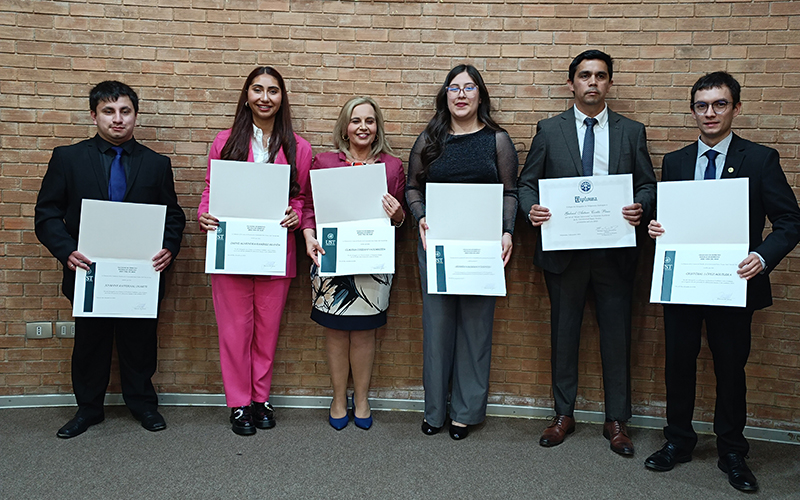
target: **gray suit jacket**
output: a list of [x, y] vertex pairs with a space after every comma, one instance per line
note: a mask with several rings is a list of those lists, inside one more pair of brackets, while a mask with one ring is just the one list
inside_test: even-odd
[[[540, 121], [529, 153], [518, 181], [520, 208], [526, 221], [532, 205], [539, 204], [539, 179], [583, 176], [575, 120], [574, 109], [570, 108], [562, 114]], [[626, 118], [608, 109], [609, 137], [609, 174], [633, 174], [634, 201], [643, 204], [642, 226], [646, 226], [655, 208], [656, 181], [646, 142], [645, 127], [640, 123]], [[574, 255], [575, 251], [542, 251], [541, 240], [539, 236], [534, 257], [534, 264], [550, 272], [559, 274], [565, 270]], [[622, 273], [634, 273], [638, 247], [610, 250]]]

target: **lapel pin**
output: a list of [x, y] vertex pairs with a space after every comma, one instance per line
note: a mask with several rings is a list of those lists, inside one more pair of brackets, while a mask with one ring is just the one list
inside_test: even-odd
[[728, 173], [732, 173], [734, 172], [734, 168], [732, 167], [728, 167]]

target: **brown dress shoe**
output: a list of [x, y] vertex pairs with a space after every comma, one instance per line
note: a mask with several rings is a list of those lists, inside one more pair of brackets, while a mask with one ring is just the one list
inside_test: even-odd
[[553, 418], [552, 423], [545, 429], [540, 438], [539, 443], [541, 446], [548, 447], [552, 447], [561, 444], [564, 440], [566, 435], [572, 433], [575, 428], [575, 421], [573, 417], [564, 415], [558, 415]]
[[628, 456], [634, 456], [634, 447], [631, 440], [628, 435], [627, 428], [625, 422], [615, 421], [604, 423], [603, 436], [610, 441], [610, 446], [611, 450], [621, 455]]

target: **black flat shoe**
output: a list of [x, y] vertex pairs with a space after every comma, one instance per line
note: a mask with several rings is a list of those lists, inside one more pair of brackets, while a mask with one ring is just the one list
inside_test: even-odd
[[451, 421], [449, 428], [449, 434], [452, 439], [457, 440], [461, 440], [466, 438], [469, 434], [469, 426], [464, 426], [464, 427], [453, 425]]
[[434, 435], [440, 432], [442, 428], [443, 427], [435, 427], [428, 424], [424, 419], [422, 423], [421, 429], [424, 434], [429, 436]]
[[691, 461], [691, 453], [684, 452], [678, 449], [674, 443], [667, 442], [661, 449], [653, 453], [645, 461], [645, 467], [656, 471], [663, 472], [672, 470], [677, 463], [685, 463]]
[[276, 422], [274, 416], [274, 409], [268, 401], [263, 403], [259, 403], [253, 402], [251, 405], [251, 411], [254, 423], [255, 426], [260, 429], [270, 429], [276, 426]]
[[57, 437], [67, 439], [77, 436], [83, 433], [91, 426], [99, 423], [104, 420], [104, 416], [94, 417], [85, 417], [77, 415], [57, 431]]
[[230, 421], [232, 425], [232, 431], [238, 435], [246, 436], [255, 434], [257, 430], [252, 417], [250, 406], [243, 406], [241, 407], [231, 408], [231, 412]]
[[166, 423], [162, 415], [157, 411], [145, 411], [141, 416], [141, 423], [142, 427], [149, 431], [154, 432], [160, 431], [166, 429]]
[[720, 457], [718, 461], [718, 468], [727, 474], [729, 482], [732, 486], [738, 490], [748, 492], [753, 492], [758, 491], [759, 487], [758, 483], [754, 475], [747, 465], [744, 458], [739, 453], [728, 453], [724, 457]]

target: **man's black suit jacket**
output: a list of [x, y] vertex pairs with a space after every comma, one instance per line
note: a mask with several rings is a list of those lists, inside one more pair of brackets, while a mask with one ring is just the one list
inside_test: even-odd
[[[722, 179], [747, 177], [749, 181], [749, 250], [758, 253], [766, 262], [765, 272], [754, 277], [747, 284], [747, 308], [755, 310], [767, 307], [772, 304], [772, 294], [768, 275], [775, 267], [800, 241], [800, 209], [795, 196], [781, 168], [779, 155], [776, 150], [744, 139], [734, 134], [730, 144], [721, 176]], [[665, 155], [662, 168], [662, 181], [694, 180], [698, 148], [698, 142]], [[766, 238], [762, 238], [766, 217], [771, 221], [772, 231]], [[725, 214], [715, 214], [714, 217], [725, 217]]]
[[[74, 292], [75, 272], [65, 266], [69, 255], [77, 249], [82, 199], [108, 200], [108, 184], [107, 175], [101, 162], [97, 136], [75, 144], [55, 148], [41, 185], [35, 209], [35, 232], [38, 238], [45, 246], [63, 265], [63, 294], [72, 301]], [[129, 163], [129, 171], [124, 202], [167, 205], [163, 246], [172, 253], [173, 259], [178, 255], [185, 223], [185, 215], [177, 202], [170, 160], [135, 141]], [[147, 221], [129, 221], [130, 225]], [[162, 295], [165, 280], [161, 279]]]
[[[532, 205], [539, 204], [539, 179], [578, 177], [583, 175], [574, 110], [572, 106], [566, 111], [556, 116], [540, 121], [518, 183], [519, 190], [520, 210], [529, 222], [528, 215]], [[622, 174], [632, 174], [633, 181], [634, 203], [641, 203], [643, 211], [642, 224], [646, 226], [649, 221], [655, 205], [656, 180], [648, 150], [644, 125], [616, 113], [608, 109], [609, 142], [609, 175]], [[575, 252], [570, 250], [544, 252], [542, 248], [540, 228], [536, 228], [539, 235], [534, 256], [534, 264], [549, 272], [559, 274], [566, 269]], [[614, 249], [609, 251], [621, 272], [632, 277], [638, 256], [638, 247]]]

